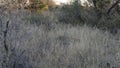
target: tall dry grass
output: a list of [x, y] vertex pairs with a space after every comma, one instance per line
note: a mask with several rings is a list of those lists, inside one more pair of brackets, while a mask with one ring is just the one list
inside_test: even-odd
[[[15, 11], [13, 12], [7, 16], [2, 15], [0, 22], [0, 68], [6, 68], [4, 65], [7, 65], [7, 68], [120, 68], [120, 37], [119, 33], [114, 36], [111, 34], [109, 32], [100, 30], [94, 27], [89, 27], [85, 25], [83, 26], [74, 26], [67, 24], [60, 23], [57, 19], [55, 15], [50, 12], [46, 12], [43, 16], [29, 17], [32, 15], [28, 15], [25, 11], [18, 12], [20, 11]], [[5, 28], [6, 30], [5, 25], [7, 20], [9, 20], [10, 23], [9, 24], [7, 36], [7, 43], [8, 49], [9, 49], [7, 54], [5, 54], [5, 52], [3, 44], [3, 32]], [[3, 64], [5, 59], [7, 63]], [[40, 23], [39, 25], [35, 23]], [[33, 23], [35, 24], [31, 24], [31, 22]]]

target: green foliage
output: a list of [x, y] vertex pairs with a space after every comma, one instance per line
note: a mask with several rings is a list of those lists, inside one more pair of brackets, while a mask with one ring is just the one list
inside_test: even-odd
[[64, 22], [65, 23], [70, 23], [75, 25], [76, 24], [83, 24], [85, 21], [85, 19], [83, 15], [84, 14], [83, 9], [84, 9], [81, 5], [79, 1], [80, 0], [74, 0], [76, 1], [72, 2], [72, 4], [68, 5], [63, 5], [62, 9], [60, 10], [63, 12], [61, 17], [60, 15], [60, 21]]
[[78, 1], [80, 0], [73, 0], [75, 1], [71, 3], [73, 4], [68, 5], [64, 5], [62, 8], [63, 15], [59, 17], [59, 20], [63, 22], [68, 23], [75, 25], [82, 24], [86, 24], [90, 26], [95, 27], [102, 29], [112, 31], [110, 30], [119, 29], [120, 27], [120, 19], [119, 21], [120, 15], [117, 13], [116, 12], [114, 9], [112, 15], [108, 15], [107, 12], [107, 11], [110, 7], [112, 5], [111, 2], [113, 1], [109, 0], [97, 0], [96, 4], [96, 8], [92, 7], [85, 7], [81, 6], [80, 2]]
[[120, 19], [119, 21], [120, 16], [113, 16], [105, 17], [106, 16], [102, 17], [99, 21], [97, 25], [97, 27], [104, 29], [107, 29], [111, 31], [113, 29], [117, 29], [115, 28], [120, 29]]
[[101, 9], [107, 7], [107, 4], [111, 3], [110, 2], [110, 0], [97, 0], [97, 3], [96, 4], [98, 9]]

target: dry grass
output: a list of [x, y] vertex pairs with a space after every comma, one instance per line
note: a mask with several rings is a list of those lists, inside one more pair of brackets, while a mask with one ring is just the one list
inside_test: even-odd
[[[7, 39], [7, 43], [9, 50], [8, 54], [7, 55], [7, 62], [8, 68], [54, 68], [119, 68], [120, 66], [120, 37], [119, 33], [114, 36], [110, 34], [110, 33], [106, 31], [104, 32], [96, 28], [92, 28], [85, 25], [83, 26], [75, 26], [57, 23], [55, 22], [57, 21], [51, 13], [49, 17], [49, 12], [44, 15], [46, 17], [42, 17], [39, 22], [38, 20], [37, 23], [43, 23], [44, 21], [44, 24], [40, 24], [38, 27], [38, 25], [30, 24], [30, 21], [24, 18], [26, 15], [23, 10], [23, 12], [22, 13], [14, 12], [9, 16], [7, 17], [1, 17], [3, 18], [1, 23], [2, 27], [0, 27], [0, 68], [5, 68], [2, 66], [4, 58], [5, 51], [4, 53], [3, 41], [3, 37], [2, 32], [5, 28], [6, 20], [7, 18], [10, 19], [9, 30], [8, 29]], [[49, 30], [47, 30], [47, 28], [51, 29]], [[36, 23], [36, 21], [33, 21], [34, 24], [34, 22]], [[50, 27], [47, 26], [49, 25], [46, 24], [49, 24]]]

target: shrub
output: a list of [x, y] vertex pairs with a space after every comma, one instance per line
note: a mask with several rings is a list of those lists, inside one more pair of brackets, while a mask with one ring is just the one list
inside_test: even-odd
[[[80, 2], [78, 1], [80, 0], [74, 0], [71, 4], [67, 5], [63, 5], [61, 11], [60, 15], [59, 13], [58, 16], [59, 21], [63, 22], [69, 24], [67, 23], [75, 25], [81, 24], [79, 25], [83, 24], [81, 25], [85, 24], [92, 27], [96, 27], [101, 29], [103, 30], [107, 30], [111, 32], [115, 32], [114, 31], [116, 32], [119, 28], [120, 26], [118, 25], [119, 23], [119, 19], [120, 15], [118, 13], [117, 14], [115, 10], [113, 10], [113, 14], [110, 15], [108, 14], [107, 13], [108, 5], [110, 5], [110, 1], [106, 0], [104, 4], [104, 1], [98, 1], [97, 4], [96, 8], [92, 7], [94, 6], [81, 6]], [[107, 6], [105, 6], [106, 4]], [[103, 4], [105, 5], [102, 5]], [[103, 7], [105, 8], [102, 8]]]
[[62, 13], [61, 14], [63, 15], [59, 16], [59, 21], [66, 23], [70, 23], [75, 25], [76, 24], [82, 24], [86, 21], [85, 20], [83, 9], [84, 9], [79, 2], [79, 0], [76, 0], [70, 4], [66, 5], [63, 5], [61, 11]]

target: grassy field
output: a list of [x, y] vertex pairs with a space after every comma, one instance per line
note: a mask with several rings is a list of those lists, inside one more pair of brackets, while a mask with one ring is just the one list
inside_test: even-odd
[[[62, 22], [60, 22], [54, 12], [47, 11], [42, 14], [31, 14], [23, 10], [17, 10], [9, 13], [5, 12], [1, 12], [0, 21], [0, 68], [119, 68], [120, 66], [120, 33], [118, 32], [114, 35], [106, 31], [101, 30], [95, 27], [91, 27], [86, 25], [79, 26], [81, 25], [75, 26], [74, 26], [70, 24], [65, 24]], [[7, 54], [4, 46], [5, 45], [4, 40], [4, 38], [8, 49]], [[6, 39], [5, 39], [4, 32], [7, 29]], [[6, 27], [7, 22], [9, 22], [8, 27]]]

